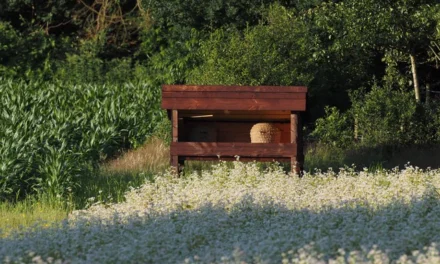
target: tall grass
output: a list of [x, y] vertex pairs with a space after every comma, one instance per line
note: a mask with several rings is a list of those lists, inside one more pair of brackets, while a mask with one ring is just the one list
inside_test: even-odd
[[132, 173], [146, 171], [157, 172], [162, 170], [169, 165], [169, 147], [166, 142], [161, 139], [157, 137], [152, 137], [145, 144], [134, 150], [125, 153], [119, 157], [108, 162], [103, 164], [102, 168], [103, 172], [112, 174], [116, 173], [117, 174]]
[[59, 222], [66, 218], [70, 212], [74, 209], [73, 201], [71, 199], [72, 197], [60, 199], [46, 195], [37, 195], [35, 196], [29, 196], [24, 199], [17, 202], [0, 202], [0, 238], [9, 236], [12, 232], [20, 230], [22, 231], [33, 227], [37, 228], [53, 226], [52, 224]]
[[118, 158], [102, 164], [96, 174], [82, 180], [81, 188], [72, 191], [65, 197], [55, 197], [48, 194], [40, 194], [27, 197], [23, 199], [12, 202], [4, 201], [0, 203], [0, 237], [8, 236], [11, 232], [31, 228], [47, 227], [66, 218], [69, 213], [76, 209], [83, 209], [96, 204], [103, 204], [120, 203], [125, 201], [125, 194], [132, 189], [140, 186], [145, 183], [153, 180], [153, 175], [163, 171], [169, 166], [169, 152], [167, 144], [160, 139], [154, 137], [138, 148], [125, 153]]
[[75, 204], [77, 208], [82, 208], [94, 203], [117, 203], [125, 201], [125, 193], [132, 188], [138, 187], [147, 181], [152, 181], [155, 174], [165, 171], [169, 164], [169, 147], [164, 141], [156, 137], [152, 137], [144, 144], [138, 148], [126, 152], [119, 157], [102, 164], [98, 174], [94, 176], [83, 180], [83, 186], [75, 196]]

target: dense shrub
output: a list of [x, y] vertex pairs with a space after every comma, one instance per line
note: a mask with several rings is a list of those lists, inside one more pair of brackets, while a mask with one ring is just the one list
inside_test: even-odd
[[43, 30], [36, 30], [30, 33], [24, 33], [15, 29], [7, 22], [0, 21], [0, 76], [14, 77], [19, 76], [30, 78], [42, 78], [50, 72], [50, 61], [55, 43], [54, 39], [45, 35]]
[[250, 85], [302, 85], [310, 83], [314, 70], [311, 66], [312, 58], [308, 56], [310, 45], [306, 44], [307, 38], [301, 39], [297, 37], [304, 29], [304, 25], [293, 17], [293, 13], [282, 6], [273, 5], [268, 13], [266, 22], [254, 27], [248, 28], [243, 32], [235, 31], [218, 30], [211, 34], [210, 38], [202, 42], [198, 57], [201, 61], [201, 65], [190, 74], [189, 83], [205, 84]]
[[418, 103], [414, 100], [412, 92], [393, 89], [389, 85], [382, 86], [374, 85], [371, 90], [367, 93], [362, 89], [356, 92], [351, 93], [352, 108], [342, 114], [337, 108], [326, 108], [326, 113], [325, 117], [317, 119], [315, 129], [311, 135], [323, 143], [330, 144], [340, 147], [346, 148], [351, 146], [355, 143], [354, 139], [358, 139], [358, 145], [371, 147], [380, 146], [397, 146], [418, 144], [418, 145], [438, 143], [440, 139], [438, 126], [440, 118], [439, 107], [437, 103], [425, 104]]
[[352, 116], [348, 113], [342, 113], [335, 107], [325, 107], [325, 117], [317, 119], [315, 123], [315, 127], [314, 131], [310, 134], [311, 138], [316, 138], [322, 143], [331, 145], [337, 147], [346, 148], [353, 144], [353, 121]]
[[155, 129], [156, 124], [162, 119], [163, 115], [159, 108], [160, 97], [158, 89], [152, 89], [147, 83], [127, 83], [121, 86], [113, 85], [75, 85], [58, 82], [50, 83], [1, 80], [0, 85], [0, 135], [0, 199], [22, 196], [32, 192], [49, 192], [55, 195], [62, 195], [80, 183], [80, 177], [92, 172], [97, 163], [118, 153], [121, 149], [136, 146], [143, 142]]
[[383, 87], [374, 85], [369, 93], [363, 94], [361, 92], [352, 95], [352, 109], [353, 119], [356, 119], [359, 136], [364, 144], [369, 145], [390, 145], [409, 144], [414, 143], [417, 138], [418, 130], [418, 113], [418, 104], [414, 99], [412, 93], [398, 90], [394, 90], [387, 86]]

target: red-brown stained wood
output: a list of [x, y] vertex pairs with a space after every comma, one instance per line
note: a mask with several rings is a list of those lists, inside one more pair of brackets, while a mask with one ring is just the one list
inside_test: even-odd
[[181, 110], [179, 111], [179, 115], [180, 117], [185, 116], [187, 116], [195, 114], [212, 114], [217, 115], [221, 114], [230, 115], [287, 115], [290, 119], [290, 115], [291, 111], [289, 110], [269, 110], [255, 111], [237, 110], [233, 111], [223, 110]]
[[292, 113], [290, 117], [290, 134], [291, 134], [290, 138], [290, 142], [293, 143], [297, 143], [298, 131], [298, 116], [296, 113]]
[[301, 111], [305, 111], [306, 107], [306, 99], [242, 99], [208, 98], [189, 98], [185, 99], [179, 98], [163, 98], [162, 103], [162, 108], [166, 109], [189, 110], [265, 110], [282, 110]]
[[245, 92], [276, 93], [290, 92], [297, 93], [307, 93], [307, 87], [303, 86], [235, 86], [213, 85], [162, 85], [162, 92], [179, 92], [183, 91], [190, 92], [205, 92], [203, 91], [212, 92], [231, 92], [229, 91], [238, 92]]
[[191, 115], [185, 116], [190, 120], [195, 120], [216, 121], [248, 121], [263, 122], [274, 122], [289, 121], [289, 116], [283, 115], [212, 115], [206, 114], [205, 116], [203, 115]]
[[178, 156], [174, 155], [172, 155], [171, 158], [170, 163], [173, 168], [174, 168], [176, 173], [178, 173], [179, 167]]
[[259, 157], [263, 157], [267, 158], [272, 157], [291, 157], [296, 155], [296, 148], [295, 144], [289, 143], [233, 143], [189, 142], [173, 142], [171, 145], [171, 155], [182, 156], [228, 156]]
[[179, 113], [179, 117], [186, 118], [190, 120], [213, 121], [227, 121], [225, 120], [234, 121], [244, 121], [242, 120], [259, 122], [264, 121], [281, 121], [290, 122], [290, 111], [283, 110], [273, 111], [248, 111], [238, 110], [234, 111], [220, 110], [180, 110]]
[[[250, 135], [250, 131], [252, 127], [256, 122], [223, 122], [219, 121], [215, 122], [207, 122], [195, 120], [185, 122], [185, 129], [181, 130], [180, 141], [189, 141], [189, 139], [194, 137], [190, 136], [192, 132], [196, 130], [197, 127], [203, 126], [207, 126], [215, 130], [217, 135], [217, 142], [251, 142]], [[281, 132], [281, 143], [290, 143], [290, 127], [289, 123], [273, 123]]]
[[[274, 161], [283, 162], [290, 162], [291, 158], [287, 157], [266, 158], [264, 157], [239, 157], [238, 161], [249, 162], [255, 161], [260, 162], [276, 162]], [[220, 158], [216, 156], [206, 157], [199, 157], [189, 156], [184, 158], [186, 159], [184, 160], [189, 160], [189, 161], [193, 160], [204, 161], [237, 161], [237, 157], [220, 157]]]
[[[171, 164], [178, 170], [179, 163], [183, 164], [184, 160], [235, 160], [238, 155], [241, 161], [249, 161], [253, 160], [262, 161], [291, 161], [292, 169], [299, 173], [304, 159], [302, 145], [301, 121], [299, 115], [299, 111], [306, 111], [306, 98], [307, 88], [302, 86], [230, 86], [164, 85], [162, 88], [162, 108], [168, 109], [172, 122]], [[250, 130], [253, 124], [260, 122], [273, 122], [281, 131], [281, 143], [250, 143]], [[209, 131], [214, 131], [213, 137], [194, 137], [200, 133], [211, 135]], [[216, 141], [214, 142], [184, 142], [189, 139], [193, 140]], [[199, 125], [208, 126], [205, 130], [192, 129]]]
[[229, 92], [163, 92], [162, 95], [163, 98], [218, 98], [245, 99], [243, 98], [252, 99], [306, 99], [306, 93], [290, 93], [282, 92], [278, 93], [250, 92], [235, 92], [231, 91]]
[[233, 111], [223, 110], [182, 110], [180, 111], [179, 112], [179, 117], [187, 117], [193, 115], [197, 115], [207, 114], [220, 115], [222, 114], [227, 115], [286, 115], [289, 120], [291, 112], [290, 110], [267, 110], [255, 111], [237, 110]]
[[295, 151], [296, 155], [291, 158], [291, 164], [292, 172], [296, 172], [299, 176], [300, 175], [302, 170], [303, 170], [303, 162], [304, 160], [302, 144], [303, 144], [302, 139], [301, 123], [300, 114], [299, 112], [291, 112], [291, 119], [290, 123], [291, 133], [291, 138], [290, 142], [295, 144]]
[[[179, 138], [179, 132], [178, 134], [179, 129], [178, 122], [178, 111], [176, 110], [172, 110], [171, 116], [172, 126], [172, 141], [174, 142], [178, 142]], [[177, 176], [179, 175], [179, 157], [176, 155], [171, 155], [170, 160], [170, 164], [174, 169]]]
[[178, 125], [178, 111], [176, 110], [172, 110], [172, 141], [174, 142], [178, 142], [178, 130], [179, 132]]

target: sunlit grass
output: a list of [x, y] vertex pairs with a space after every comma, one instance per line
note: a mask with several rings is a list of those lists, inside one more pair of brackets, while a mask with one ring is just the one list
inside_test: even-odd
[[110, 161], [104, 164], [102, 168], [103, 173], [116, 174], [137, 173], [146, 171], [153, 172], [163, 171], [169, 164], [169, 146], [162, 140], [156, 137], [152, 137], [154, 138], [149, 139], [145, 144], [138, 148], [125, 153], [116, 159]]
[[38, 226], [41, 227], [48, 227], [66, 218], [69, 213], [73, 210], [73, 204], [69, 201], [63, 201], [57, 198], [42, 195], [34, 197], [29, 197], [24, 200], [12, 203], [13, 202], [0, 202], [0, 238], [5, 237], [11, 234], [11, 232], [18, 231], [22, 231], [29, 228]]
[[151, 181], [154, 174], [164, 171], [169, 166], [169, 150], [167, 145], [161, 140], [157, 138], [153, 138], [137, 149], [126, 152], [117, 159], [108, 162], [102, 165], [97, 175], [82, 178], [81, 187], [67, 198], [51, 197], [44, 195], [29, 197], [24, 200], [13, 202], [0, 202], [0, 237], [8, 236], [11, 232], [23, 230], [30, 227], [43, 226], [49, 226], [66, 218], [69, 213], [75, 209], [83, 209], [97, 203], [119, 203], [125, 201], [125, 193], [131, 189], [138, 187], [147, 181]]

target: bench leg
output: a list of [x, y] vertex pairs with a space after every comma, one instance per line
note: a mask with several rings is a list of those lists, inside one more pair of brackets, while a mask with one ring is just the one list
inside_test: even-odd
[[179, 160], [178, 156], [171, 156], [171, 158], [170, 163], [173, 170], [177, 177], [179, 177]]
[[304, 159], [303, 148], [301, 118], [300, 119], [300, 114], [301, 113], [292, 111], [290, 117], [290, 127], [291, 133], [290, 138], [290, 142], [296, 145], [295, 154], [296, 155], [291, 157], [291, 164], [292, 172], [297, 173], [297, 175], [301, 177], [302, 175]]
[[300, 174], [300, 170], [301, 171], [299, 162], [297, 161], [297, 157], [291, 157], [291, 171], [292, 173], [296, 173], [298, 175]]

